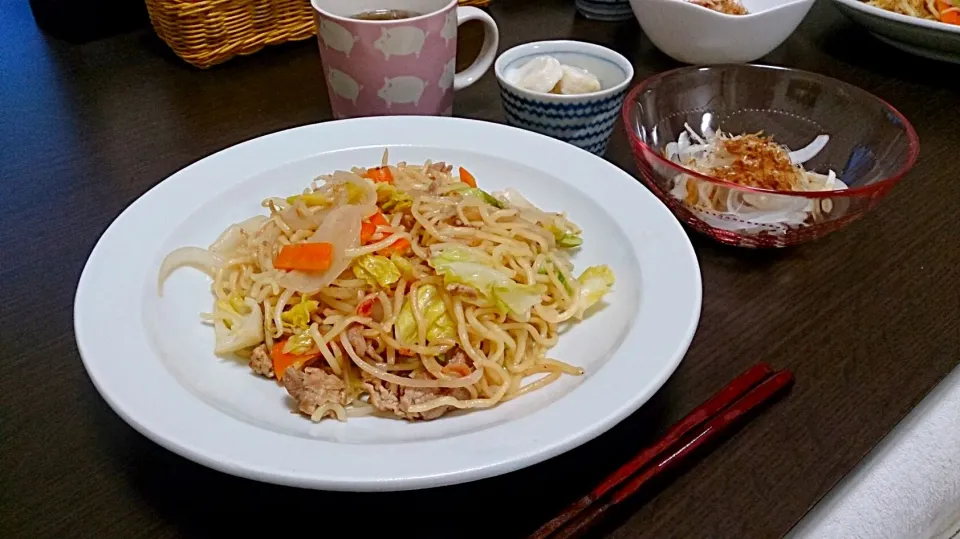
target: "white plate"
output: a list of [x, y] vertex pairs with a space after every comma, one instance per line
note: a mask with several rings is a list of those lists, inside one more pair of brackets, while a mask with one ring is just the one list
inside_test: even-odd
[[[94, 249], [81, 276], [75, 304], [75, 332], [85, 367], [103, 397], [132, 426], [162, 446], [214, 469], [257, 480], [328, 490], [400, 490], [453, 484], [508, 472], [553, 457], [602, 433], [645, 403], [677, 367], [694, 334], [700, 312], [701, 284], [697, 261], [686, 234], [668, 210], [632, 177], [598, 157], [554, 139], [497, 124], [449, 118], [389, 117], [322, 123], [279, 132], [234, 146], [181, 170], [138, 199], [108, 228]], [[584, 230], [584, 246], [574, 260], [579, 269], [606, 262], [618, 278], [607, 305], [563, 336], [551, 355], [585, 367], [585, 377], [567, 377], [545, 389], [488, 410], [452, 415], [430, 422], [414, 423], [370, 417], [315, 423], [293, 412], [292, 402], [280, 386], [252, 374], [245, 364], [213, 355], [213, 331], [197, 317], [212, 306], [208, 278], [190, 269], [177, 270], [166, 282], [162, 299], [156, 292], [157, 270], [166, 252], [183, 245], [208, 245], [228, 225], [262, 211], [262, 198], [299, 192], [319, 173], [379, 162], [384, 147], [390, 148], [391, 161], [442, 160], [467, 167], [488, 191], [514, 186], [543, 208], [566, 211]]]
[[922, 19], [895, 13], [871, 6], [859, 0], [833, 0], [838, 8], [855, 22], [860, 24], [882, 41], [909, 53], [937, 60], [960, 63], [960, 26]]

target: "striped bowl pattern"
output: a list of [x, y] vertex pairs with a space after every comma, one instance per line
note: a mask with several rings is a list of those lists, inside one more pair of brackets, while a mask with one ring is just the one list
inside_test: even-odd
[[602, 156], [605, 152], [623, 104], [627, 88], [612, 95], [566, 103], [555, 103], [532, 100], [520, 95], [501, 82], [500, 93], [506, 120], [509, 125], [526, 129], [556, 138]]
[[589, 19], [604, 21], [617, 21], [629, 19], [633, 17], [633, 12], [629, 0], [575, 0], [575, 4], [578, 11], [585, 17]]

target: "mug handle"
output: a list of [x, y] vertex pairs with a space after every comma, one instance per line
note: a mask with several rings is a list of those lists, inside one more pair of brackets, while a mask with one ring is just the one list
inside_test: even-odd
[[454, 76], [454, 90], [460, 90], [474, 84], [491, 66], [495, 59], [499, 42], [499, 33], [497, 25], [491, 16], [477, 7], [457, 7], [458, 27], [467, 21], [478, 20], [484, 24], [484, 40], [480, 51], [475, 61], [468, 67]]

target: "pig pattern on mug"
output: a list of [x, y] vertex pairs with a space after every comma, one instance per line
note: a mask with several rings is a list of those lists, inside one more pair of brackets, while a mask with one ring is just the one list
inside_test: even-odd
[[442, 29], [440, 35], [444, 40], [448, 46], [451, 40], [455, 40], [457, 36], [458, 19], [456, 10], [451, 10], [446, 16], [443, 28]]
[[391, 21], [374, 23], [321, 16], [318, 20], [318, 40], [334, 118], [394, 114], [452, 115], [456, 69], [456, 51], [457, 19], [456, 6], [446, 11], [414, 21]]
[[438, 86], [444, 94], [453, 86], [455, 74], [455, 59], [452, 59], [445, 64], [443, 72], [438, 82]]
[[342, 26], [335, 22], [328, 19], [325, 19], [320, 22], [318, 32], [326, 47], [344, 53], [348, 58], [356, 42], [360, 39]]
[[377, 94], [386, 104], [388, 109], [396, 103], [412, 103], [418, 106], [420, 99], [427, 84], [423, 79], [413, 76], [399, 76], [391, 78], [384, 78], [384, 84], [380, 89]]
[[395, 28], [381, 28], [381, 36], [373, 43], [375, 48], [383, 53], [386, 60], [389, 61], [392, 56], [404, 56], [412, 54], [418, 59], [427, 36], [430, 33], [413, 26], [403, 26]]
[[358, 97], [363, 87], [357, 83], [354, 79], [342, 71], [335, 69], [329, 69], [328, 79], [330, 87], [336, 95], [350, 101], [355, 105]]

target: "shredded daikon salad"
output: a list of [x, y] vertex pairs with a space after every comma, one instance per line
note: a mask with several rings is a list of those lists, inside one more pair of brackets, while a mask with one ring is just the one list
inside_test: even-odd
[[[829, 135], [821, 134], [804, 148], [793, 151], [762, 134], [732, 135], [719, 130], [705, 129], [701, 136], [686, 124], [677, 141], [666, 145], [664, 152], [666, 158], [698, 173], [723, 181], [748, 187], [776, 191], [793, 191], [802, 192], [839, 190], [848, 188], [832, 170], [822, 174], [805, 170], [802, 164], [816, 156], [829, 143]], [[819, 220], [824, 212], [830, 211], [832, 201], [811, 199], [781, 194], [752, 193], [693, 178], [686, 173], [675, 176], [670, 192], [672, 196], [683, 201], [709, 225], [729, 230], [774, 230], [784, 232], [791, 226], [802, 226]]]

